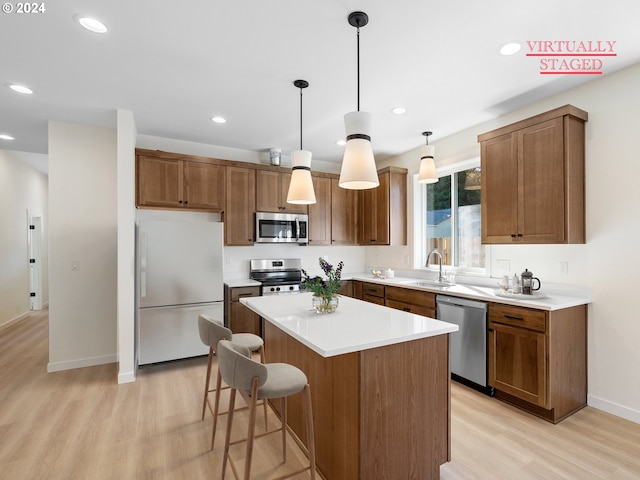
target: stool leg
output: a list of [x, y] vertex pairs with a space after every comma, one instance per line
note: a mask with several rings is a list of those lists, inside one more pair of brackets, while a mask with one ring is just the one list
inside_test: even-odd
[[[267, 401], [265, 398], [263, 401], [264, 417], [264, 421], [265, 431], [268, 431], [267, 412]], [[265, 356], [264, 345], [262, 345], [259, 350], [260, 353], [261, 363], [265, 364]]]
[[204, 395], [201, 420], [205, 419], [204, 418], [209, 390], [210, 378], [212, 366], [213, 354], [213, 348], [211, 347], [209, 348], [208, 363], [206, 377]]
[[232, 387], [230, 394], [229, 406], [229, 410], [227, 422], [227, 428], [225, 440], [225, 446], [223, 460], [222, 470], [222, 474], [221, 478], [224, 479], [226, 471], [227, 462], [228, 460], [231, 432], [233, 417], [235, 402], [236, 393], [236, 389]]
[[222, 377], [219, 369], [218, 368], [216, 383], [215, 400], [214, 405], [213, 422], [213, 426], [211, 446], [211, 450], [213, 450], [217, 426], [217, 422], [219, 409], [220, 394]]
[[286, 463], [286, 442], [287, 408], [287, 401], [286, 397], [281, 397], [281, 419], [282, 439], [283, 463]]
[[306, 416], [307, 444], [309, 455], [311, 480], [315, 479], [316, 468], [315, 465], [315, 450], [314, 431], [310, 387], [307, 383], [304, 390], [304, 393]]
[[258, 395], [258, 379], [256, 376], [253, 380], [249, 409], [249, 421], [247, 439], [247, 444], [245, 462], [245, 467], [244, 480], [250, 480], [250, 475], [252, 456], [253, 447], [255, 435], [255, 426]]

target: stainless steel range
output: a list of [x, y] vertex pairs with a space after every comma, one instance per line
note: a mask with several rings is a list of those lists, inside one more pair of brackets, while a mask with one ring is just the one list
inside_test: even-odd
[[250, 278], [254, 280], [259, 281], [262, 285], [262, 295], [287, 294], [296, 293], [300, 293], [300, 284], [302, 276], [301, 259], [255, 259], [250, 261]]

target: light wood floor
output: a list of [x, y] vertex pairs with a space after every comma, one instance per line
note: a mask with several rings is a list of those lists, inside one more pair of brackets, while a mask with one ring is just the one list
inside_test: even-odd
[[[220, 423], [214, 451], [210, 451], [211, 415], [200, 421], [200, 404], [206, 366], [206, 357], [141, 368], [136, 382], [122, 385], [116, 383], [117, 370], [114, 364], [47, 374], [48, 350], [48, 318], [46, 309], [0, 331], [0, 480], [63, 479], [181, 479], [220, 478], [225, 420]], [[588, 407], [555, 426], [453, 382], [452, 389], [452, 462], [441, 467], [441, 480], [495, 479], [640, 479], [640, 426]], [[286, 465], [280, 465], [281, 455], [277, 436], [257, 441], [251, 478], [262, 479], [306, 466], [306, 458], [291, 441]], [[242, 436], [246, 413], [236, 414], [237, 437]], [[243, 448], [239, 445], [232, 453], [242, 469]], [[277, 417], [270, 411], [269, 422], [275, 426]]]

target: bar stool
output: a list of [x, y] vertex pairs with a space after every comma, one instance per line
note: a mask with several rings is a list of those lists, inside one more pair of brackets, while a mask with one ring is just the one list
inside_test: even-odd
[[[219, 407], [220, 391], [229, 388], [228, 385], [221, 388], [221, 382], [222, 378], [218, 369], [216, 384], [216, 388], [210, 389], [210, 380], [213, 358], [216, 353], [218, 342], [223, 339], [231, 341], [242, 348], [246, 348], [250, 352], [259, 351], [261, 362], [265, 362], [264, 341], [260, 336], [248, 333], [243, 333], [233, 334], [230, 329], [224, 327], [222, 321], [213, 318], [207, 315], [201, 314], [198, 318], [198, 324], [200, 339], [204, 344], [209, 346], [208, 363], [206, 376], [201, 420], [203, 421], [207, 405], [212, 413], [214, 419], [211, 446], [213, 451], [217, 424], [218, 415], [226, 415], [229, 411], [219, 412]], [[213, 409], [212, 409], [208, 394], [215, 392], [215, 400]], [[267, 430], [267, 404], [265, 400], [264, 403], [265, 430]], [[241, 408], [246, 410], [249, 406]]]
[[[304, 407], [306, 414], [306, 426], [309, 462], [309, 466], [281, 478], [289, 478], [309, 469], [311, 478], [315, 480], [315, 452], [310, 390], [306, 375], [295, 366], [283, 363], [272, 363], [262, 364], [251, 359], [249, 350], [222, 339], [218, 345], [218, 367], [225, 382], [231, 387], [225, 447], [222, 470], [222, 479], [225, 475], [227, 462], [231, 464], [234, 477], [238, 480], [238, 474], [229, 453], [230, 445], [247, 441], [245, 460], [244, 480], [249, 480], [254, 439], [282, 430], [283, 462], [286, 462], [286, 397], [300, 392], [304, 393]], [[281, 427], [255, 436], [255, 425], [257, 401], [281, 397]], [[238, 390], [249, 406], [249, 421], [247, 438], [230, 442], [236, 393]]]

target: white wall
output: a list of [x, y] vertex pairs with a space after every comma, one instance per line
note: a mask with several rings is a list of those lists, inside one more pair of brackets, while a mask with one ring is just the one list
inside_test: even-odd
[[[117, 276], [117, 230], [116, 131], [110, 129], [49, 122], [49, 166], [50, 266], [49, 361], [48, 370], [52, 371], [115, 362], [117, 347]], [[75, 263], [78, 270], [72, 270]]]
[[117, 110], [117, 310], [118, 358], [119, 364], [118, 383], [131, 382], [135, 380], [136, 363], [135, 294], [135, 145], [137, 133], [133, 115], [130, 111]]
[[[640, 236], [640, 189], [637, 184], [640, 173], [636, 142], [640, 126], [640, 97], [637, 92], [640, 81], [640, 65], [606, 76], [433, 143], [438, 167], [479, 156], [480, 152], [477, 135], [566, 104], [571, 104], [588, 112], [589, 120], [586, 126], [586, 217], [587, 241], [585, 245], [491, 246], [490, 251], [494, 276], [502, 275], [494, 268], [496, 259], [509, 260], [511, 273], [519, 273], [528, 267], [545, 284], [571, 284], [591, 287], [593, 301], [589, 308], [588, 353], [589, 357], [588, 380], [588, 401], [591, 405], [640, 423], [640, 384], [637, 380], [637, 372], [640, 367], [640, 349], [637, 345], [640, 334], [640, 323], [638, 319], [634, 276], [640, 269], [640, 255], [637, 247]], [[419, 161], [418, 150], [393, 158], [389, 163], [408, 167], [415, 174]], [[568, 262], [568, 274], [561, 273], [560, 262]]]
[[20, 160], [17, 153], [0, 149], [0, 327], [29, 314], [30, 304], [30, 294], [28, 252], [28, 214], [41, 214], [43, 218], [41, 264], [43, 280], [42, 300], [45, 305], [49, 299], [46, 279], [48, 274], [48, 246], [46, 240], [49, 221], [47, 203], [48, 180], [47, 176]]

